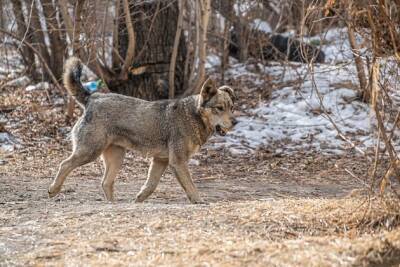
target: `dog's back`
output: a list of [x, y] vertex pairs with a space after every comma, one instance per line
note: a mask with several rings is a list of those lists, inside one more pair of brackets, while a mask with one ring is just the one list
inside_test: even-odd
[[80, 129], [83, 129], [83, 133], [86, 134], [88, 125], [96, 129], [92, 134], [94, 139], [106, 137], [106, 142], [141, 151], [147, 154], [152, 154], [155, 152], [167, 149], [167, 143], [170, 124], [167, 113], [170, 101], [162, 101], [150, 102], [135, 98], [111, 93], [109, 94], [96, 93], [91, 95], [86, 105], [84, 114], [80, 124], [77, 128], [77, 131], [73, 133], [78, 138], [81, 133]]

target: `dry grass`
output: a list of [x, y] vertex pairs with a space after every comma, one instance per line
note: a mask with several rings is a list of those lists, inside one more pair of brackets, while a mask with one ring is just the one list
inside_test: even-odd
[[[14, 214], [16, 219], [1, 228], [0, 235], [3, 248], [9, 248], [2, 256], [2, 263], [29, 265], [104, 265], [124, 265], [129, 262], [136, 266], [176, 266], [198, 265], [237, 266], [250, 265], [305, 266], [339, 266], [383, 264], [399, 260], [400, 244], [400, 229], [396, 226], [399, 222], [382, 210], [378, 201], [370, 207], [369, 213], [365, 217], [363, 206], [364, 200], [359, 198], [339, 199], [297, 199], [267, 200], [221, 203], [199, 206], [180, 204], [160, 204], [152, 203], [137, 205], [131, 203], [105, 204], [85, 204], [77, 208], [75, 203], [45, 201], [40, 213], [35, 220], [24, 220], [30, 215]], [[358, 228], [359, 222], [379, 219], [386, 217], [381, 227]]]

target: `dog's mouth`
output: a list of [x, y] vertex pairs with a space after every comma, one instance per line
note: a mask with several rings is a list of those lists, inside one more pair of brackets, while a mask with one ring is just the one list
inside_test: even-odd
[[228, 130], [219, 125], [216, 125], [215, 129], [217, 133], [221, 136], [225, 136], [226, 135]]

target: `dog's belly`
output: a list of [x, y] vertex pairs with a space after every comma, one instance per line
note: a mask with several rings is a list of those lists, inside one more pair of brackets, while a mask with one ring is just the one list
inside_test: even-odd
[[119, 136], [112, 138], [112, 139], [110, 143], [123, 147], [130, 150], [134, 150], [139, 152], [143, 155], [147, 157], [169, 158], [168, 157], [168, 149], [167, 147], [162, 145], [163, 144], [144, 143], [134, 141], [134, 140]]

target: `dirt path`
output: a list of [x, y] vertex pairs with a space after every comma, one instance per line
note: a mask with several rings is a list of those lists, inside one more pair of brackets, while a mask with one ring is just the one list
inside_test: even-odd
[[[310, 156], [296, 157], [292, 156], [280, 157], [264, 156], [260, 159], [255, 157], [243, 158], [220, 155], [214, 151], [211, 155], [207, 155], [208, 151], [203, 150], [190, 166], [194, 180], [201, 194], [207, 202], [212, 203], [228, 201], [244, 201], [288, 197], [292, 198], [309, 197], [338, 197], [343, 196], [355, 189], [360, 188], [360, 184], [343, 169], [351, 169], [356, 173], [362, 173], [364, 166], [355, 164], [352, 158], [332, 158], [321, 156]], [[5, 165], [0, 177], [2, 181], [0, 190], [4, 193], [0, 196], [0, 201], [4, 206], [8, 203], [19, 204], [27, 208], [39, 206], [43, 201], [47, 201], [47, 188], [56, 172], [58, 165], [69, 152], [60, 152], [47, 158], [46, 155], [12, 159]], [[61, 195], [51, 202], [58, 201], [63, 202], [78, 201], [82, 203], [89, 203], [104, 202], [101, 187], [102, 164], [101, 159], [77, 169], [67, 179]], [[117, 179], [115, 191], [117, 203], [131, 202], [145, 181], [149, 160], [131, 152], [125, 161], [124, 166]], [[188, 204], [185, 194], [168, 169], [156, 191], [147, 202], [156, 203], [165, 203]]]
[[229, 266], [236, 265], [296, 265], [310, 262], [333, 265], [350, 265], [363, 262], [357, 249], [350, 248], [353, 243], [375, 246], [376, 240], [387, 240], [391, 245], [393, 233], [388, 238], [383, 231], [366, 235], [364, 231], [339, 230], [343, 226], [338, 218], [363, 217], [360, 208], [365, 202], [362, 197], [347, 197], [363, 187], [343, 169], [346, 168], [359, 175], [367, 167], [353, 158], [314, 156], [292, 156], [278, 157], [265, 154], [244, 158], [227, 157], [220, 152], [204, 150], [196, 159], [200, 165], [193, 164], [191, 168], [197, 186], [208, 205], [190, 205], [182, 190], [169, 171], [165, 175], [155, 193], [143, 204], [133, 204], [132, 200], [145, 180], [148, 160], [130, 153], [116, 184], [116, 203], [111, 204], [104, 201], [100, 187], [101, 165], [100, 161], [85, 166], [75, 171], [67, 180], [61, 195], [54, 199], [48, 199], [46, 191], [60, 161], [68, 153], [64, 151], [50, 152], [29, 156], [23, 154], [7, 159], [7, 163], [1, 167], [0, 182], [0, 265], [66, 265], [71, 266], [85, 264], [96, 266], [103, 264], [119, 266], [129, 263], [134, 266], [163, 265]]

